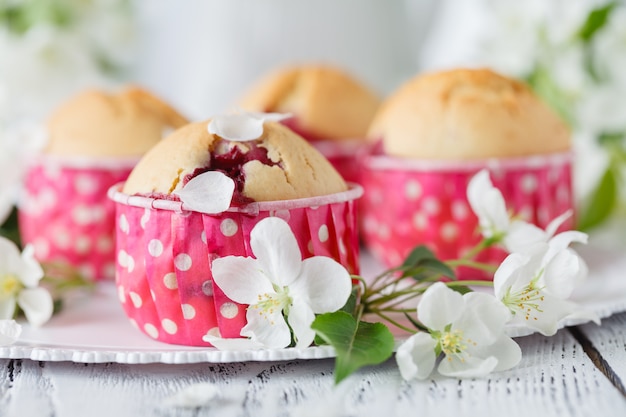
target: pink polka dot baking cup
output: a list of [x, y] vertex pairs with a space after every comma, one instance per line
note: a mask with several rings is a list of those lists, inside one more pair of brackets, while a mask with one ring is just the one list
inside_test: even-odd
[[114, 234], [115, 226], [115, 205], [107, 197], [107, 191], [113, 185], [125, 180], [138, 159], [111, 160], [100, 159], [43, 157], [32, 163], [27, 172], [18, 211], [20, 233], [23, 244], [33, 244], [36, 258], [42, 261], [56, 261], [65, 262], [77, 268], [87, 277], [98, 280], [103, 279], [113, 279], [115, 272]]
[[240, 336], [241, 329], [245, 324], [245, 307], [228, 299], [212, 281], [211, 260], [229, 255], [252, 256], [250, 245], [250, 232], [261, 219], [271, 216], [279, 217], [287, 221], [295, 235], [304, 259], [316, 255], [329, 256], [342, 264], [352, 273], [358, 273], [359, 253], [355, 208], [355, 202], [362, 194], [361, 186], [353, 186], [348, 191], [327, 196], [285, 201], [252, 203], [217, 215], [212, 215], [186, 210], [180, 202], [123, 194], [119, 185], [109, 190], [109, 195], [116, 203], [117, 226], [116, 231], [117, 263], [116, 284], [123, 309], [132, 323], [151, 338], [167, 343], [196, 346], [211, 346], [201, 338], [208, 334], [231, 338]]
[[[503, 194], [508, 208], [525, 220], [544, 228], [554, 218], [573, 208], [571, 169], [571, 154], [565, 153], [522, 158], [498, 159], [461, 163], [409, 160], [384, 156], [367, 157], [361, 183], [366, 191], [360, 205], [361, 231], [365, 244], [374, 255], [388, 266], [398, 266], [415, 246], [424, 244], [431, 248], [440, 259], [457, 259], [480, 241], [477, 218], [469, 205], [466, 195], [469, 180], [481, 169], [488, 168], [493, 183]], [[501, 262], [507, 254], [499, 248], [492, 248], [482, 253], [479, 260], [496, 264]], [[459, 279], [488, 279], [492, 278], [472, 270], [459, 270]], [[562, 225], [562, 229], [569, 229], [574, 225], [571, 217]]]

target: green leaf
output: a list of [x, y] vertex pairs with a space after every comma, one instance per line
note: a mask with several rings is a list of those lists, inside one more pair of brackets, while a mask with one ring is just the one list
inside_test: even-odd
[[550, 107], [560, 115], [563, 120], [571, 126], [573, 124], [573, 119], [570, 100], [568, 98], [558, 86], [551, 76], [550, 71], [540, 66], [532, 72], [526, 80], [536, 94], [540, 96]]
[[[346, 303], [339, 311], [347, 313], [354, 317], [355, 317], [356, 313], [357, 304], [357, 300], [359, 292], [359, 285], [353, 285], [352, 291]], [[314, 340], [315, 345], [319, 346], [328, 344], [328, 342], [317, 334], [316, 333]]]
[[402, 271], [402, 278], [411, 277], [418, 281], [424, 280], [438, 274], [443, 275], [452, 279], [456, 279], [454, 271], [447, 265], [443, 262], [439, 260], [433, 252], [425, 246], [421, 245], [413, 249], [409, 254], [403, 263], [400, 268]]
[[352, 315], [353, 316], [355, 315], [357, 304], [357, 300], [359, 293], [360, 287], [357, 285], [353, 285], [351, 293], [346, 303], [340, 310]]
[[577, 229], [583, 231], [588, 230], [600, 224], [608, 218], [616, 206], [617, 202], [617, 180], [614, 171], [609, 167], [603, 175], [595, 190], [590, 197], [587, 206], [582, 208], [578, 222]]
[[587, 19], [580, 30], [578, 35], [583, 41], [588, 42], [592, 39], [596, 32], [603, 28], [606, 24], [609, 16], [611, 12], [616, 5], [616, 2], [611, 2], [602, 7], [594, 10], [588, 15]]
[[461, 294], [465, 294], [473, 291], [470, 287], [463, 285], [450, 285], [449, 288]]
[[443, 262], [437, 259], [423, 259], [418, 266], [409, 268], [404, 270], [401, 276], [401, 278], [411, 277], [417, 281], [424, 281], [435, 277], [438, 279], [440, 274], [451, 279], [456, 280], [456, 275], [453, 269]]
[[357, 370], [368, 365], [374, 365], [384, 362], [393, 354], [394, 340], [393, 336], [387, 327], [381, 323], [370, 323], [356, 320], [352, 315], [342, 311], [317, 316], [311, 327], [321, 338], [334, 347], [336, 352], [335, 371], [335, 383], [338, 383]]
[[424, 245], [420, 245], [422, 246], [418, 246], [412, 250], [403, 263], [401, 267], [411, 267], [418, 266], [423, 260], [430, 259], [437, 259], [434, 253]]

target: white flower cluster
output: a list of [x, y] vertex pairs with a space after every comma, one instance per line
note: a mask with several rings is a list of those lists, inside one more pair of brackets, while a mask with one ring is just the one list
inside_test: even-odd
[[24, 0], [0, 2], [0, 89], [0, 130], [2, 122], [25, 118], [40, 118], [46, 115], [55, 104], [72, 92], [89, 85], [104, 85], [111, 82], [112, 71], [129, 65], [132, 58], [133, 23], [130, 2], [126, 0], [95, 0], [87, 2], [79, 0]]
[[437, 369], [441, 374], [456, 377], [475, 377], [515, 367], [522, 357], [519, 346], [505, 334], [505, 326], [529, 328], [547, 336], [555, 335], [561, 321], [569, 316], [598, 321], [597, 316], [568, 300], [576, 286], [587, 276], [587, 265], [569, 246], [572, 242], [587, 243], [587, 234], [576, 231], [555, 232], [569, 213], [556, 219], [544, 230], [521, 220], [511, 220], [500, 191], [492, 185], [487, 171], [483, 170], [473, 177], [468, 187], [468, 200], [478, 219], [484, 237], [490, 239], [496, 238], [510, 253], [494, 274], [494, 295], [473, 292], [462, 295], [438, 282], [426, 290], [417, 308], [418, 319], [428, 328], [428, 333], [422, 332], [415, 334], [399, 347], [396, 357], [402, 376], [407, 379], [428, 377], [434, 368], [439, 354], [446, 356]]
[[503, 73], [528, 80], [539, 93], [568, 119], [582, 136], [598, 138], [604, 135], [625, 134], [626, 128], [626, 73], [623, 69], [626, 64], [626, 3], [622, 0], [580, 0], [573, 2], [565, 0], [531, 0], [520, 2], [512, 2], [504, 0], [485, 0], [492, 15], [489, 17], [490, 29], [486, 35], [481, 61]]

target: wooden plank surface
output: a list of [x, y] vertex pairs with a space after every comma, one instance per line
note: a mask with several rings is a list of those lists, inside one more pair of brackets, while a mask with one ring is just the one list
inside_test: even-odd
[[[626, 399], [585, 353], [582, 346], [567, 329], [550, 338], [536, 335], [518, 339], [523, 351], [522, 363], [515, 369], [483, 379], [460, 380], [437, 377], [427, 381], [407, 383], [401, 380], [393, 359], [382, 365], [361, 371], [337, 387], [333, 387], [332, 360], [303, 360], [283, 362], [220, 364], [169, 365], [78, 364], [65, 362], [37, 362], [26, 360], [0, 360], [0, 416], [53, 416], [58, 417], [91, 416], [188, 416], [209, 415], [232, 416], [294, 416], [319, 415], [358, 416], [427, 415], [448, 416], [469, 415], [492, 416], [626, 416]], [[584, 333], [599, 346], [618, 375], [626, 375], [626, 357], [624, 328], [626, 314], [605, 320], [602, 327], [583, 326]], [[196, 409], [168, 406], [167, 399], [187, 387], [198, 382], [210, 382], [219, 388], [219, 396], [208, 406]]]

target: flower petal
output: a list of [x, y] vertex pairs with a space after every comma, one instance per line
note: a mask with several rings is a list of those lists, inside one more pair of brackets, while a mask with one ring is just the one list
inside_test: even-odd
[[533, 246], [528, 254], [515, 253], [508, 255], [495, 272], [493, 281], [495, 297], [501, 300], [509, 290], [516, 292], [522, 289], [532, 280], [539, 269], [541, 260], [542, 250], [547, 248], [546, 244], [541, 243]]
[[533, 245], [540, 242], [547, 242], [548, 236], [545, 231], [534, 225], [517, 219], [516, 221], [512, 222], [506, 235], [503, 242], [505, 247], [509, 253], [520, 252], [524, 252]]
[[458, 329], [462, 330], [464, 337], [481, 344], [493, 344], [504, 332], [505, 323], [510, 319], [510, 311], [500, 301], [490, 294], [475, 292], [464, 294], [463, 298], [465, 305], [465, 309], [462, 315], [452, 324], [452, 329]]
[[174, 192], [183, 202], [186, 209], [209, 214], [214, 214], [221, 213], [227, 210], [230, 206], [235, 187], [234, 181], [223, 173], [219, 171], [208, 171], [193, 178], [178, 191]]
[[18, 276], [20, 275], [21, 265], [20, 253], [18, 248], [15, 243], [8, 239], [4, 237], [0, 236], [0, 270], [2, 274], [13, 274]]
[[268, 113], [260, 112], [249, 112], [253, 117], [263, 119], [264, 121], [279, 122], [293, 117], [293, 114], [289, 113], [267, 112]]
[[16, 304], [16, 300], [11, 297], [4, 299], [0, 297], [0, 319], [12, 319], [15, 313]]
[[487, 344], [478, 343], [477, 345], [469, 347], [468, 354], [474, 357], [484, 359], [490, 357], [495, 357], [497, 360], [497, 365], [494, 369], [493, 372], [501, 371], [512, 368], [520, 362], [522, 355], [519, 345], [511, 338], [504, 333], [502, 333], [493, 343]]
[[420, 379], [424, 379], [428, 377], [434, 368], [436, 359], [435, 348], [437, 343], [428, 333], [420, 332], [409, 338], [398, 347], [395, 357], [400, 372], [404, 380], [410, 380], [415, 378]]
[[569, 297], [580, 280], [580, 272], [586, 270], [586, 266], [582, 264], [582, 259], [572, 250], [566, 249], [556, 254], [545, 267], [543, 278], [543, 282], [545, 286], [545, 291], [559, 298], [564, 299]]
[[352, 287], [352, 283], [350, 275], [346, 269], [342, 265], [331, 258], [321, 256], [317, 256], [303, 260], [300, 278], [290, 285], [290, 293], [294, 299], [294, 304], [299, 304], [303, 302], [309, 305], [312, 310], [315, 314], [320, 314], [336, 311], [345, 305], [350, 295]]
[[33, 288], [37, 286], [44, 275], [44, 272], [39, 262], [34, 258], [34, 247], [31, 245], [27, 245], [22, 252], [20, 266], [20, 271], [18, 272], [20, 279], [25, 286], [29, 288]]
[[203, 336], [202, 340], [209, 343], [213, 346], [219, 350], [230, 350], [234, 351], [253, 350], [258, 350], [263, 348], [263, 345], [250, 339], [246, 338], [223, 338], [208, 334]]
[[555, 297], [548, 294], [544, 294], [543, 299], [536, 302], [537, 308], [530, 311], [516, 311], [509, 325], [528, 328], [536, 331], [546, 336], [551, 336], [555, 334], [559, 327], [559, 322], [577, 310], [577, 305], [572, 302]]
[[510, 369], [518, 365], [521, 360], [522, 356], [521, 348], [513, 339], [503, 334], [495, 343], [490, 346], [491, 352], [498, 360], [498, 363], [493, 372], [498, 372]]
[[287, 286], [297, 279], [300, 273], [302, 261], [302, 256], [296, 239], [288, 223], [281, 219], [276, 217], [269, 217], [260, 221], [253, 229], [251, 233], [250, 242], [252, 250], [262, 269], [273, 283], [282, 287]]
[[17, 302], [20, 307], [24, 312], [29, 323], [34, 326], [38, 327], [44, 324], [51, 318], [53, 310], [53, 301], [51, 295], [45, 288], [38, 287], [36, 288], [27, 288], [22, 290], [18, 295]]
[[498, 362], [497, 358], [490, 356], [484, 359], [471, 356], [465, 356], [462, 361], [456, 357], [446, 356], [441, 362], [438, 368], [439, 373], [445, 376], [460, 378], [472, 378], [483, 377], [494, 371], [497, 366]]
[[207, 406], [213, 403], [216, 398], [220, 395], [220, 390], [214, 383], [195, 383], [177, 392], [173, 395], [169, 397], [164, 401], [164, 405], [170, 407], [197, 408]]
[[555, 236], [548, 241], [549, 248], [544, 258], [545, 262], [549, 262], [556, 254], [566, 249], [570, 244], [575, 242], [580, 243], [586, 244], [588, 240], [588, 235], [585, 233], [577, 231], [566, 231]]
[[225, 114], [219, 115], [212, 118], [208, 125], [208, 132], [227, 140], [236, 141], [249, 141], [259, 138], [263, 133], [263, 118], [257, 117], [251, 113], [241, 112], [242, 113]]
[[241, 336], [248, 337], [254, 341], [268, 348], [274, 348], [278, 349], [288, 347], [291, 342], [291, 332], [282, 314], [282, 311], [276, 310], [272, 312], [268, 311], [260, 311], [252, 307], [249, 307], [246, 315], [247, 323], [241, 330]]
[[236, 302], [242, 304], [254, 304], [258, 302], [258, 295], [275, 293], [272, 284], [262, 270], [257, 260], [250, 258], [234, 256], [226, 256], [226, 257], [215, 259], [212, 263], [211, 268], [214, 282], [224, 293], [227, 297]]
[[311, 345], [315, 336], [315, 332], [311, 329], [311, 325], [315, 318], [315, 315], [309, 306], [303, 303], [294, 303], [290, 308], [287, 320], [293, 332], [297, 348], [304, 348]]
[[424, 293], [417, 307], [417, 311], [418, 319], [429, 329], [441, 331], [449, 324], [457, 320], [463, 312], [464, 307], [463, 296], [459, 293], [447, 287], [444, 283], [439, 282], [430, 286]]
[[491, 237], [499, 233], [504, 233], [508, 230], [509, 224], [509, 216], [507, 212], [504, 198], [499, 190], [494, 187], [489, 177], [489, 173], [485, 168], [472, 177], [467, 188], [467, 195], [471, 208], [478, 218], [482, 232], [485, 237]]
[[573, 212], [571, 209], [565, 212], [551, 221], [546, 228], [545, 233], [550, 237], [554, 236], [559, 227], [570, 217], [572, 216]]
[[21, 334], [22, 328], [15, 320], [0, 320], [0, 346], [7, 346], [12, 344], [16, 342]]

